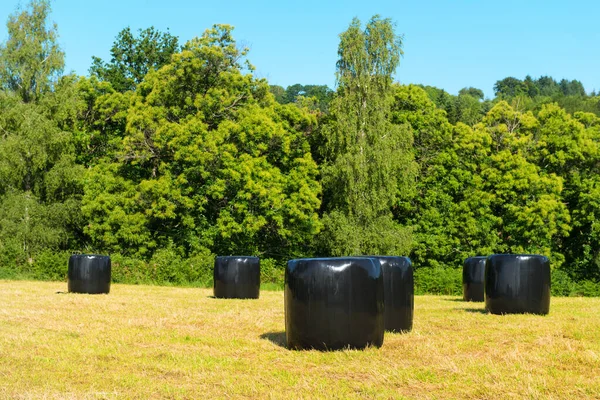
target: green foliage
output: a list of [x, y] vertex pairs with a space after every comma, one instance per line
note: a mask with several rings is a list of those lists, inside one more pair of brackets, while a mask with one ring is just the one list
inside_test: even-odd
[[484, 94], [482, 90], [477, 88], [471, 87], [467, 87], [469, 88], [464, 88], [459, 91], [459, 96], [467, 95], [472, 97], [478, 100], [483, 100], [484, 98]]
[[458, 296], [462, 295], [462, 270], [458, 268], [448, 268], [437, 267], [433, 268], [417, 268], [414, 272], [415, 295], [430, 294], [447, 295]]
[[116, 254], [111, 254], [111, 281], [115, 283], [140, 284], [147, 284], [152, 283], [147, 275], [146, 277], [147, 264], [145, 261], [135, 258], [128, 257], [118, 253]]
[[25, 270], [24, 266], [27, 265], [27, 260], [24, 254], [20, 243], [16, 240], [8, 240], [3, 234], [0, 240], [0, 279], [14, 279], [22, 277], [26, 277], [29, 275], [29, 271]]
[[430, 86], [417, 85], [426, 92], [428, 96], [435, 104], [438, 108], [446, 111], [448, 121], [452, 124], [456, 124], [461, 122], [467, 125], [472, 126], [481, 121], [482, 119], [492, 106], [491, 100], [484, 100], [484, 95], [481, 90], [473, 87], [460, 89], [458, 96], [454, 96], [441, 89]]
[[50, 12], [50, 2], [46, 0], [32, 0], [28, 5], [28, 9], [10, 16], [7, 23], [8, 33], [8, 41], [0, 46], [0, 87], [5, 90], [13, 92], [25, 103], [38, 100], [43, 94], [52, 90], [64, 66], [64, 55], [57, 42], [57, 28], [54, 23], [51, 27], [47, 27], [47, 18]]
[[480, 102], [477, 98], [470, 94], [460, 94], [459, 96], [455, 97], [453, 102], [447, 111], [449, 121], [454, 124], [461, 122], [469, 126], [472, 126], [481, 121], [486, 111], [485, 103]]
[[320, 185], [316, 179], [317, 169], [304, 134], [316, 124], [314, 117], [298, 107], [278, 105], [272, 100], [267, 83], [242, 73], [240, 61], [248, 50], [239, 50], [231, 34], [232, 27], [219, 25], [185, 45], [183, 52], [173, 55], [172, 62], [159, 70], [150, 72], [135, 94], [125, 120], [125, 131], [114, 160], [99, 163], [89, 170], [82, 210], [89, 221], [86, 231], [97, 248], [147, 258], [170, 243], [186, 258], [204, 247], [218, 254], [253, 254], [282, 258], [301, 252], [320, 228], [318, 216]]
[[[350, 255], [360, 255], [369, 254], [390, 255], [407, 254], [410, 248], [412, 237], [409, 229], [399, 227], [397, 222], [387, 215], [379, 216], [365, 223], [364, 221], [357, 221], [356, 217], [346, 215], [339, 211], [335, 210], [323, 216], [324, 231], [320, 238], [319, 247], [326, 249], [331, 256], [340, 257]], [[359, 226], [360, 222], [365, 226]]]
[[276, 85], [269, 85], [269, 90], [274, 97], [277, 102], [281, 104], [285, 104], [287, 103], [286, 92], [286, 88], [285, 90], [282, 86]]
[[594, 297], [600, 297], [600, 285], [597, 281], [587, 280], [580, 281], [574, 282], [574, 288], [569, 295], [573, 296]]
[[554, 265], [559, 266], [564, 258], [560, 248], [561, 241], [570, 231], [570, 214], [561, 199], [563, 180], [551, 171], [545, 171], [529, 160], [530, 150], [534, 145], [533, 133], [538, 127], [537, 121], [532, 114], [515, 112], [506, 102], [499, 102], [474, 129], [461, 124], [451, 127], [421, 89], [414, 87], [398, 87], [393, 116], [400, 124], [407, 120], [414, 128], [416, 158], [420, 165], [420, 175], [417, 181], [417, 195], [412, 201], [401, 203], [400, 221], [415, 227], [415, 244], [412, 256], [417, 266], [450, 267], [461, 264], [466, 257], [474, 255], [510, 252], [517, 253], [538, 253], [551, 256]]
[[156, 70], [170, 62], [171, 56], [179, 51], [178, 38], [168, 32], [159, 32], [153, 27], [138, 30], [138, 37], [134, 36], [129, 26], [119, 33], [111, 49], [111, 63], [105, 63], [99, 57], [94, 57], [90, 71], [91, 75], [97, 77], [102, 81], [109, 82], [116, 91], [121, 92], [132, 90], [141, 82], [151, 69]]
[[209, 250], [204, 249], [188, 258], [184, 258], [173, 245], [169, 244], [155, 252], [151, 259], [147, 261], [134, 257], [127, 257], [120, 254], [111, 255], [112, 281], [116, 283], [139, 284], [185, 285], [201, 286], [206, 287], [212, 285], [213, 274], [214, 256]]
[[570, 275], [577, 280], [586, 279], [600, 280], [600, 257], [599, 252], [600, 240], [597, 219], [600, 214], [599, 192], [600, 182], [599, 176], [600, 168], [600, 119], [593, 114], [577, 113], [573, 118], [555, 104], [543, 106], [538, 115], [539, 129], [536, 133], [536, 144], [530, 156], [539, 165], [543, 165], [547, 171], [561, 176], [564, 181], [563, 200], [569, 210], [572, 221], [572, 233], [561, 243], [561, 252], [564, 254]]
[[556, 246], [557, 241], [567, 236], [570, 230], [570, 216], [567, 208], [562, 200], [563, 179], [551, 171], [543, 169], [528, 160], [529, 150], [534, 146], [533, 133], [538, 127], [538, 122], [531, 113], [520, 113], [514, 110], [506, 102], [499, 102], [488, 114], [482, 123], [475, 128], [491, 138], [491, 145], [487, 150], [488, 156], [487, 163], [482, 169], [481, 174], [484, 190], [493, 195], [492, 210], [501, 220], [496, 229], [501, 239], [501, 244], [495, 252], [532, 253], [550, 256], [554, 265], [559, 266], [564, 258]]
[[542, 76], [538, 79], [534, 79], [527, 75], [523, 81], [510, 77], [500, 81], [496, 82], [495, 91], [497, 96], [496, 101], [502, 100], [513, 101], [512, 106], [521, 110], [540, 111], [544, 105], [556, 102], [569, 113], [573, 114], [579, 111], [586, 112], [590, 112], [600, 116], [600, 109], [598, 106], [598, 98], [594, 92], [588, 97], [581, 82], [576, 80], [571, 81], [563, 79], [559, 82], [548, 76]]
[[399, 202], [396, 214], [400, 222], [413, 227], [415, 238], [411, 258], [419, 267], [451, 267], [462, 264], [463, 259], [471, 255], [489, 254], [498, 239], [492, 227], [496, 221], [490, 210], [490, 196], [479, 189], [480, 180], [476, 177], [485, 154], [477, 149], [486, 143], [487, 138], [474, 132], [465, 125], [452, 126], [447, 120], [444, 111], [438, 109], [424, 90], [416, 86], [396, 86], [392, 117], [392, 121], [399, 124], [409, 123], [413, 129], [415, 141], [414, 148], [416, 161], [419, 165], [419, 174], [416, 180], [414, 197]]
[[32, 0], [25, 10], [9, 16], [7, 41], [0, 45], [0, 277], [64, 280], [70, 251], [111, 254], [114, 282], [180, 285], [211, 285], [214, 255], [249, 254], [261, 256], [262, 283], [280, 289], [286, 259], [311, 255], [338, 256], [369, 254], [411, 255], [415, 268], [417, 293], [460, 294], [460, 267], [467, 256], [497, 253], [540, 253], [552, 258], [554, 295], [598, 295], [600, 276], [600, 96], [586, 94], [581, 82], [545, 77], [506, 78], [495, 83], [495, 100], [484, 99], [482, 90], [467, 86], [455, 96], [435, 87], [393, 84], [392, 79], [402, 54], [402, 40], [391, 21], [374, 16], [364, 29], [356, 18], [340, 38], [336, 93], [323, 85], [291, 85], [284, 89], [253, 76], [246, 49], [238, 47], [229, 25], [216, 25], [180, 48], [177, 37], [149, 28], [134, 35], [128, 27], [120, 32], [112, 48], [110, 63], [94, 58], [90, 77], [63, 76], [64, 54], [57, 44], [57, 26], [48, 24], [49, 1]]
[[[30, 10], [10, 17], [8, 24], [9, 36], [7, 42], [0, 47], [0, 76], [3, 84], [0, 93], [0, 187], [0, 244], [4, 249], [3, 253], [13, 268], [28, 271], [33, 267], [37, 276], [57, 277], [53, 262], [49, 261], [51, 250], [67, 250], [80, 239], [82, 224], [80, 209], [80, 201], [83, 190], [82, 183], [83, 168], [75, 163], [72, 131], [74, 127], [79, 105], [72, 76], [58, 77], [63, 64], [63, 54], [56, 43], [56, 27], [46, 30], [46, 20], [49, 10], [48, 2], [34, 1], [29, 6]], [[47, 274], [41, 273], [35, 265], [42, 265], [49, 270]]]
[[280, 261], [275, 259], [270, 258], [260, 259], [261, 286], [264, 284], [271, 284], [278, 287], [282, 288], [284, 283], [284, 273], [286, 265], [286, 261], [284, 260]]
[[600, 297], [600, 283], [590, 280], [580, 280], [576, 281], [572, 280], [567, 272], [559, 269], [552, 272], [552, 283], [551, 288], [552, 296], [575, 296], [596, 297]]
[[68, 263], [69, 258], [72, 253], [67, 251], [55, 251], [51, 249], [45, 249], [36, 256], [35, 261], [31, 267], [33, 277], [37, 279], [57, 281], [67, 281]]
[[94, 76], [88, 78], [82, 77], [76, 84], [77, 96], [80, 100], [80, 104], [74, 136], [77, 153], [77, 162], [87, 167], [97, 164], [101, 160], [111, 161], [115, 159], [123, 138], [126, 127], [126, 119], [131, 102], [134, 97], [132, 92], [121, 93], [114, 90], [109, 82], [100, 81]]
[[396, 223], [391, 212], [399, 193], [410, 187], [414, 174], [414, 164], [410, 150], [412, 143], [412, 136], [408, 126], [392, 124], [388, 118], [392, 96], [392, 76], [398, 65], [401, 53], [401, 37], [395, 34], [392, 21], [374, 16], [363, 31], [360, 22], [355, 18], [348, 30], [341, 34], [337, 67], [338, 94], [330, 106], [332, 117], [323, 128], [323, 136], [326, 140], [325, 163], [323, 168], [324, 202], [326, 212], [323, 219], [324, 231], [318, 242], [328, 254], [336, 255], [377, 254], [391, 254], [408, 252], [410, 246], [409, 231]]
[[501, 98], [508, 97], [514, 97], [526, 94], [528, 93], [528, 88], [526, 84], [520, 80], [516, 78], [512, 77], [508, 77], [496, 82], [494, 86], [494, 91], [496, 96]]
[[274, 96], [276, 101], [281, 104], [295, 103], [299, 103], [303, 101], [303, 99], [310, 99], [315, 104], [312, 108], [321, 112], [327, 112], [330, 104], [334, 97], [335, 92], [325, 85], [307, 85], [295, 84], [288, 86], [285, 90], [283, 87], [276, 85], [270, 85], [270, 91]]

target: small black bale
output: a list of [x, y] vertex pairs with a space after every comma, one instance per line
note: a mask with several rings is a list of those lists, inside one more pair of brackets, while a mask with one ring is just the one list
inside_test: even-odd
[[284, 294], [286, 335], [287, 346], [292, 349], [305, 349], [334, 350], [346, 348], [362, 349], [368, 346], [380, 347], [383, 343], [384, 333], [384, 296], [383, 277], [378, 259], [365, 257], [348, 257], [346, 258], [320, 258], [298, 259], [288, 261], [285, 273], [285, 290]]
[[512, 314], [517, 313], [548, 314], [550, 305], [550, 293], [551, 279], [550, 264], [547, 257], [539, 255], [525, 255], [499, 254], [488, 257], [486, 262], [485, 283], [485, 307], [491, 314]]
[[258, 257], [244, 256], [220, 256], [215, 258], [214, 267], [214, 295], [217, 298], [238, 299], [258, 299], [260, 290], [260, 260]]
[[407, 332], [412, 330], [414, 310], [414, 280], [411, 260], [407, 257], [387, 256], [376, 256], [375, 258], [379, 261], [381, 266], [384, 284], [384, 323], [386, 331], [395, 332]]
[[76, 293], [95, 294], [108, 294], [110, 290], [111, 278], [111, 261], [109, 256], [99, 255], [73, 255], [69, 258], [68, 267], [68, 292]]
[[484, 288], [485, 268], [487, 256], [478, 256], [476, 257], [469, 257], [464, 261], [462, 283], [463, 281], [463, 301], [484, 302]]

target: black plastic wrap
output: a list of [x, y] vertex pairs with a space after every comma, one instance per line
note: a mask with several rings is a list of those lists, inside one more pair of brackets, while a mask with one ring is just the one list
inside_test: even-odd
[[484, 292], [485, 266], [487, 257], [483, 256], [478, 256], [476, 257], [469, 257], [464, 261], [463, 270], [463, 276], [462, 280], [463, 284], [463, 297], [464, 301], [483, 302], [484, 300]]
[[545, 314], [549, 313], [551, 277], [549, 261], [547, 257], [538, 255], [522, 255], [501, 254], [488, 257], [486, 262], [485, 283], [485, 307], [491, 314], [503, 314], [522, 313]]
[[97, 294], [108, 294], [110, 290], [111, 278], [111, 261], [109, 256], [99, 255], [73, 255], [69, 258], [68, 267], [68, 292], [76, 293]]
[[220, 298], [258, 299], [260, 291], [260, 261], [258, 257], [244, 256], [220, 256], [215, 258], [214, 267], [214, 297]]
[[285, 290], [284, 294], [285, 308], [286, 337], [288, 347], [294, 349], [306, 349], [335, 350], [345, 348], [361, 348], [372, 346], [380, 347], [383, 343], [384, 333], [384, 296], [383, 277], [380, 264], [377, 259], [364, 257], [348, 257], [346, 258], [315, 258], [289, 260], [285, 272]]
[[384, 285], [384, 325], [386, 331], [397, 332], [406, 332], [412, 330], [414, 310], [414, 280], [411, 260], [407, 257], [385, 256], [377, 256], [373, 258], [379, 260], [382, 270]]

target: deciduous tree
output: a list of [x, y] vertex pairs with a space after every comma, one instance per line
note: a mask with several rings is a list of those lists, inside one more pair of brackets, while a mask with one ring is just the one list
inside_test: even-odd
[[121, 92], [135, 89], [151, 69], [157, 69], [170, 62], [171, 55], [179, 51], [178, 38], [168, 32], [161, 32], [152, 27], [137, 31], [139, 36], [135, 37], [131, 30], [128, 26], [119, 33], [111, 49], [111, 61], [107, 63], [95, 56], [89, 72], [104, 81], [110, 82], [114, 89]]
[[333, 255], [366, 254], [405, 254], [410, 248], [409, 230], [400, 226], [393, 218], [392, 209], [397, 203], [399, 195], [407, 195], [413, 182], [415, 167], [411, 151], [412, 137], [409, 125], [392, 125], [389, 115], [393, 92], [392, 77], [400, 61], [402, 42], [401, 37], [395, 33], [394, 26], [390, 20], [374, 16], [362, 31], [359, 19], [354, 19], [349, 28], [340, 35], [339, 56], [336, 75], [338, 87], [337, 96], [331, 103], [331, 120], [324, 128], [324, 135], [327, 142], [326, 163], [323, 169], [323, 182], [325, 189], [325, 201], [324, 232], [320, 240], [326, 251]]

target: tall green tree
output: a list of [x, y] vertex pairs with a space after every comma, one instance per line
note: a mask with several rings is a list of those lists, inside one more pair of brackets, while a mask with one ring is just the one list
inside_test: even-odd
[[[317, 179], [317, 167], [311, 156], [306, 136], [315, 129], [316, 117], [294, 105], [280, 105], [275, 102], [267, 82], [242, 71], [247, 50], [238, 47], [232, 35], [232, 26], [216, 25], [201, 36], [188, 42], [181, 52], [173, 55], [170, 63], [157, 70], [151, 70], [133, 94], [125, 119], [125, 131], [113, 159], [107, 158], [92, 168], [87, 178], [82, 212], [90, 220], [85, 230], [96, 247], [149, 259], [159, 248], [173, 247], [184, 256], [192, 256], [208, 249], [217, 254], [254, 254], [266, 257], [283, 258], [306, 254], [307, 248], [320, 226], [318, 216], [320, 185]], [[252, 66], [246, 62], [246, 69], [252, 70]]]
[[487, 103], [482, 102], [470, 94], [463, 93], [453, 98], [451, 105], [447, 111], [449, 121], [454, 124], [461, 122], [467, 125], [472, 126], [481, 121], [487, 110], [486, 109]]
[[483, 100], [484, 98], [484, 94], [482, 90], [477, 88], [471, 87], [467, 87], [469, 88], [464, 88], [459, 91], [459, 95], [468, 95], [478, 100]]
[[489, 156], [481, 171], [482, 189], [493, 196], [491, 204], [492, 213], [501, 219], [495, 228], [500, 240], [496, 252], [529, 253], [543, 254], [551, 257], [554, 266], [560, 266], [565, 259], [557, 244], [569, 234], [571, 218], [568, 210], [562, 199], [564, 180], [558, 175], [532, 160], [530, 154], [535, 145], [535, 133], [539, 127], [539, 122], [531, 112], [522, 113], [512, 108], [502, 100], [489, 111], [482, 123], [475, 126], [475, 130], [490, 138]]
[[115, 159], [122, 140], [125, 136], [127, 117], [131, 103], [135, 98], [134, 93], [130, 91], [122, 93], [115, 90], [109, 82], [99, 80], [96, 76], [81, 77], [76, 84], [77, 94], [81, 104], [77, 118], [77, 125], [75, 131], [75, 137], [78, 163], [87, 167], [97, 164], [101, 159]]
[[138, 31], [137, 38], [128, 26], [119, 33], [111, 49], [111, 61], [107, 63], [103, 61], [98, 57], [93, 57], [90, 73], [96, 76], [101, 80], [110, 82], [114, 89], [120, 92], [132, 90], [139, 84], [151, 69], [157, 69], [170, 62], [171, 56], [179, 51], [178, 38], [168, 32], [161, 32], [152, 27]]
[[325, 251], [333, 255], [366, 254], [405, 254], [410, 248], [410, 235], [408, 229], [401, 227], [393, 218], [392, 210], [396, 205], [400, 196], [408, 196], [414, 177], [415, 166], [411, 151], [412, 137], [409, 125], [393, 125], [389, 119], [390, 108], [393, 97], [392, 76], [395, 72], [402, 54], [402, 37], [396, 34], [392, 21], [375, 15], [362, 31], [360, 21], [355, 18], [347, 30], [340, 35], [336, 76], [338, 85], [337, 96], [331, 103], [331, 121], [323, 128], [326, 141], [326, 163], [323, 169], [323, 183], [325, 190], [324, 232], [320, 239]]
[[270, 85], [270, 91], [273, 95], [276, 101], [281, 104], [287, 104], [286, 90], [281, 86], [277, 85]]
[[565, 256], [564, 268], [574, 279], [600, 279], [600, 231], [597, 220], [600, 215], [597, 196], [600, 185], [600, 119], [593, 114], [579, 112], [572, 116], [555, 104], [543, 105], [538, 115], [539, 126], [534, 135], [535, 145], [530, 153], [530, 159], [547, 172], [560, 176], [565, 184], [562, 193], [562, 201], [568, 208], [572, 219], [571, 223], [572, 229], [569, 236], [556, 243], [557, 250]]
[[82, 224], [80, 209], [83, 169], [75, 163], [73, 132], [80, 106], [73, 76], [60, 76], [63, 64], [63, 53], [56, 42], [56, 26], [47, 29], [47, 17], [51, 11], [47, 1], [32, 1], [27, 9], [10, 17], [7, 25], [9, 34], [7, 42], [0, 47], [2, 89], [0, 95], [0, 190], [0, 249], [18, 249], [12, 255], [33, 264], [37, 253], [47, 249], [65, 249], [74, 247], [80, 241]]
[[512, 77], [508, 77], [503, 79], [496, 82], [494, 86], [494, 91], [496, 96], [502, 98], [513, 97], [522, 95], [526, 95], [528, 92], [528, 88], [526, 84], [522, 81], [516, 78]]
[[491, 212], [491, 196], [482, 191], [480, 178], [481, 168], [489, 154], [489, 138], [461, 123], [454, 126], [448, 121], [445, 111], [437, 108], [424, 89], [414, 85], [404, 86], [396, 85], [392, 110], [392, 121], [397, 124], [410, 124], [413, 131], [415, 156], [419, 169], [415, 187], [415, 196], [399, 203], [397, 217], [404, 224], [413, 227], [414, 243], [411, 257], [416, 267], [442, 267], [459, 268], [467, 256], [491, 253], [499, 241], [493, 225], [499, 221]]
[[33, 0], [29, 4], [27, 9], [19, 13], [12, 14], [7, 21], [8, 35], [8, 40], [0, 46], [0, 83], [1, 87], [17, 94], [25, 103], [38, 100], [43, 94], [52, 90], [62, 72], [64, 65], [64, 55], [57, 42], [58, 37], [56, 24], [48, 25], [47, 18], [51, 10], [49, 0]]
[[505, 102], [500, 102], [487, 113], [481, 122], [472, 127], [459, 123], [454, 126], [448, 123], [442, 111], [435, 108], [419, 88], [410, 86], [397, 88], [392, 118], [399, 123], [410, 122], [414, 133], [416, 158], [420, 168], [415, 197], [409, 201], [402, 203], [401, 222], [414, 227], [415, 245], [411, 255], [416, 265], [435, 267], [459, 267], [467, 256], [497, 253], [540, 253], [552, 257], [553, 266], [561, 265], [565, 256], [560, 245], [569, 232], [570, 214], [563, 200], [563, 180], [556, 172], [545, 168], [532, 157], [533, 150], [542, 143], [536, 143], [539, 124], [533, 114], [516, 111]]

